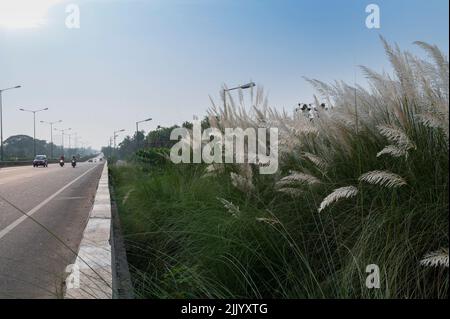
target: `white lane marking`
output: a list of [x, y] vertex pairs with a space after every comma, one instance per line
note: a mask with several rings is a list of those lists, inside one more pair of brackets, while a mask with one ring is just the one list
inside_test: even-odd
[[97, 166], [91, 168], [87, 171], [69, 183], [67, 184], [55, 193], [49, 197], [29, 211], [28, 211], [26, 215], [23, 215], [17, 219], [12, 223], [0, 231], [0, 239], [1, 239], [11, 231], [25, 220], [36, 212], [69, 187], [79, 180], [91, 171], [97, 167]]

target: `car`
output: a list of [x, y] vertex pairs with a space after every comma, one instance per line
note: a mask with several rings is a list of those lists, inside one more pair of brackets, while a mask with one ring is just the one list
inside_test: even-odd
[[48, 167], [48, 161], [46, 155], [37, 155], [33, 161], [33, 167], [37, 167], [41, 166]]
[[91, 163], [94, 161], [91, 159], [89, 159], [88, 162]]

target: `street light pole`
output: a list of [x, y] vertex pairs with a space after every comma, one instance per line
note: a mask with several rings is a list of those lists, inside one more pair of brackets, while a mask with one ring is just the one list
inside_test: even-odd
[[76, 152], [78, 148], [77, 144], [78, 146], [78, 135], [75, 131], [74, 136], [75, 134], [74, 141], [74, 148]]
[[117, 134], [126, 130], [124, 129], [120, 129], [122, 130], [114, 131], [113, 139], [114, 137], [114, 154], [116, 151], [116, 137], [119, 135]]
[[113, 139], [114, 137], [114, 150], [116, 147], [116, 137], [119, 135], [117, 134], [126, 130], [124, 129], [120, 129], [122, 130], [114, 131]]
[[40, 121], [42, 123], [49, 124], [50, 126], [50, 131], [51, 143], [50, 141], [51, 146], [51, 150], [50, 159], [53, 159], [53, 125], [62, 122], [62, 120], [60, 120], [52, 122]]
[[223, 90], [224, 108], [225, 113], [226, 111], [226, 96], [227, 92], [238, 89], [248, 89], [256, 86], [257, 85], [253, 82], [249, 82], [249, 83], [232, 88], [228, 89], [224, 88]]
[[109, 157], [111, 160], [112, 156], [112, 141], [113, 137], [110, 137], [109, 140]]
[[13, 87], [4, 89], [0, 89], [0, 161], [3, 161], [4, 159], [3, 140], [3, 125], [2, 106], [2, 92], [7, 90], [21, 88], [21, 85]]
[[[69, 138], [69, 148], [68, 146], [69, 153], [71, 150], [71, 136], [74, 134], [67, 134]], [[70, 153], [69, 154], [70, 157]]]
[[71, 130], [71, 128], [63, 129], [59, 129], [55, 128], [55, 130], [60, 131], [62, 134], [62, 155], [64, 155], [64, 135], [65, 131]]
[[77, 138], [78, 144], [80, 149], [79, 149], [83, 155], [84, 156], [87, 152], [87, 148], [89, 144], [89, 141], [81, 140], [78, 139], [78, 136]]
[[34, 148], [34, 158], [36, 155], [36, 113], [43, 111], [49, 110], [47, 109], [49, 108], [45, 108], [37, 110], [31, 110], [20, 108], [19, 110], [21, 111], [33, 113], [33, 119], [34, 127], [33, 125], [34, 134], [33, 132]]
[[[72, 149], [73, 152], [72, 143], [72, 136], [74, 136], [76, 138], [77, 133], [75, 132], [74, 132], [70, 134], [67, 134], [69, 138], [69, 153]], [[70, 153], [69, 156], [71, 155]], [[72, 154], [73, 156], [73, 153]]]
[[149, 118], [141, 121], [137, 121], [136, 124], [136, 152], [139, 148], [139, 143], [138, 139], [139, 125], [140, 123], [147, 122], [152, 120], [152, 118]]

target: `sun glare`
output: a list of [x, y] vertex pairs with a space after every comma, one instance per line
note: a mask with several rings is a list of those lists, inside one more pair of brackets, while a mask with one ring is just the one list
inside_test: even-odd
[[46, 24], [47, 20], [46, 17], [49, 9], [56, 4], [63, 1], [61, 0], [0, 0], [0, 27], [11, 28], [36, 28]]

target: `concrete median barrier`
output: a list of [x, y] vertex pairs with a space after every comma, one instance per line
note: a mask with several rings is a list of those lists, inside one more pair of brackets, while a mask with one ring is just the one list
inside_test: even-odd
[[74, 265], [69, 265], [67, 269], [70, 273], [66, 280], [66, 287], [65, 298], [70, 299], [109, 299], [113, 298], [113, 271], [111, 240], [111, 207], [108, 176], [108, 170], [107, 163], [105, 163], [98, 187], [93, 207], [80, 244], [77, 258]]

